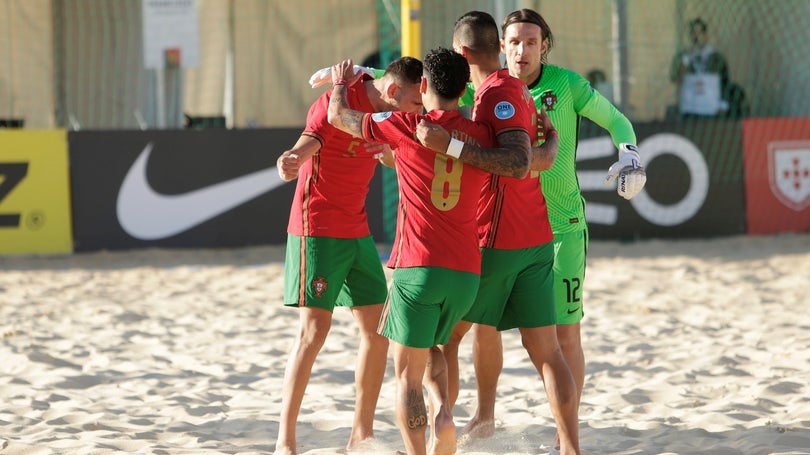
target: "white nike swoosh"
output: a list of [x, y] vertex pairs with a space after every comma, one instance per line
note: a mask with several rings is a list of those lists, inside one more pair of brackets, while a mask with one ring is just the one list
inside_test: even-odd
[[276, 166], [269, 168], [195, 190], [181, 194], [171, 195], [160, 194], [153, 190], [148, 181], [146, 173], [148, 160], [154, 144], [149, 142], [128, 171], [121, 186], [117, 200], [117, 217], [122, 228], [131, 236], [143, 240], [158, 240], [181, 233], [232, 209], [254, 198], [286, 183], [279, 177]]

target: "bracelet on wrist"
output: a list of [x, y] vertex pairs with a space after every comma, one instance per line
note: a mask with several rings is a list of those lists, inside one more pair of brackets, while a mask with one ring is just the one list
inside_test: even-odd
[[340, 78], [333, 82], [334, 87], [335, 86], [340, 85], [348, 85], [348, 80], [347, 80], [344, 78]]
[[458, 159], [460, 156], [464, 143], [463, 141], [453, 138], [450, 142], [446, 151], [445, 150], [445, 154]]

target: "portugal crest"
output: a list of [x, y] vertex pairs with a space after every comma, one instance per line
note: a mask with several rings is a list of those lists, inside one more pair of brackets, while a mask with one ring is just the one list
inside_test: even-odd
[[778, 200], [791, 209], [797, 211], [801, 211], [810, 206], [810, 140], [798, 140], [796, 141], [784, 141], [772, 142], [768, 144], [768, 151], [769, 181], [771, 190]]
[[557, 101], [557, 97], [552, 90], [546, 90], [541, 96], [541, 101], [546, 111], [550, 111], [554, 110], [554, 107]]
[[315, 294], [315, 297], [319, 298], [323, 296], [323, 293], [328, 289], [328, 285], [324, 277], [320, 276], [312, 281], [311, 286]]

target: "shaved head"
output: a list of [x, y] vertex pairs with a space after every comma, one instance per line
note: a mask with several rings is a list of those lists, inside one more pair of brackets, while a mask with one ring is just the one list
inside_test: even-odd
[[500, 51], [500, 46], [498, 26], [493, 17], [489, 13], [478, 11], [472, 11], [465, 14], [458, 19], [455, 24], [453, 37], [454, 45], [464, 47], [471, 52], [481, 54], [493, 54], [498, 55]]

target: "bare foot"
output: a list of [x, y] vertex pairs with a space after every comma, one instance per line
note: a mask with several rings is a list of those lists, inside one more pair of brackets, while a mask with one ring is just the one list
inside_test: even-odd
[[296, 455], [296, 450], [294, 447], [284, 446], [277, 446], [274, 452], [274, 455]]
[[370, 436], [363, 439], [354, 440], [350, 440], [346, 447], [346, 451], [349, 453], [356, 452], [375, 452], [380, 450], [379, 445], [374, 437]]
[[475, 415], [472, 420], [461, 430], [461, 434], [471, 439], [484, 439], [492, 437], [495, 431], [495, 424], [494, 420], [481, 420]]
[[452, 416], [443, 405], [441, 409], [433, 419], [433, 423], [430, 428], [430, 442], [428, 450], [428, 454], [433, 455], [450, 455], [455, 454], [457, 449], [456, 428]]

